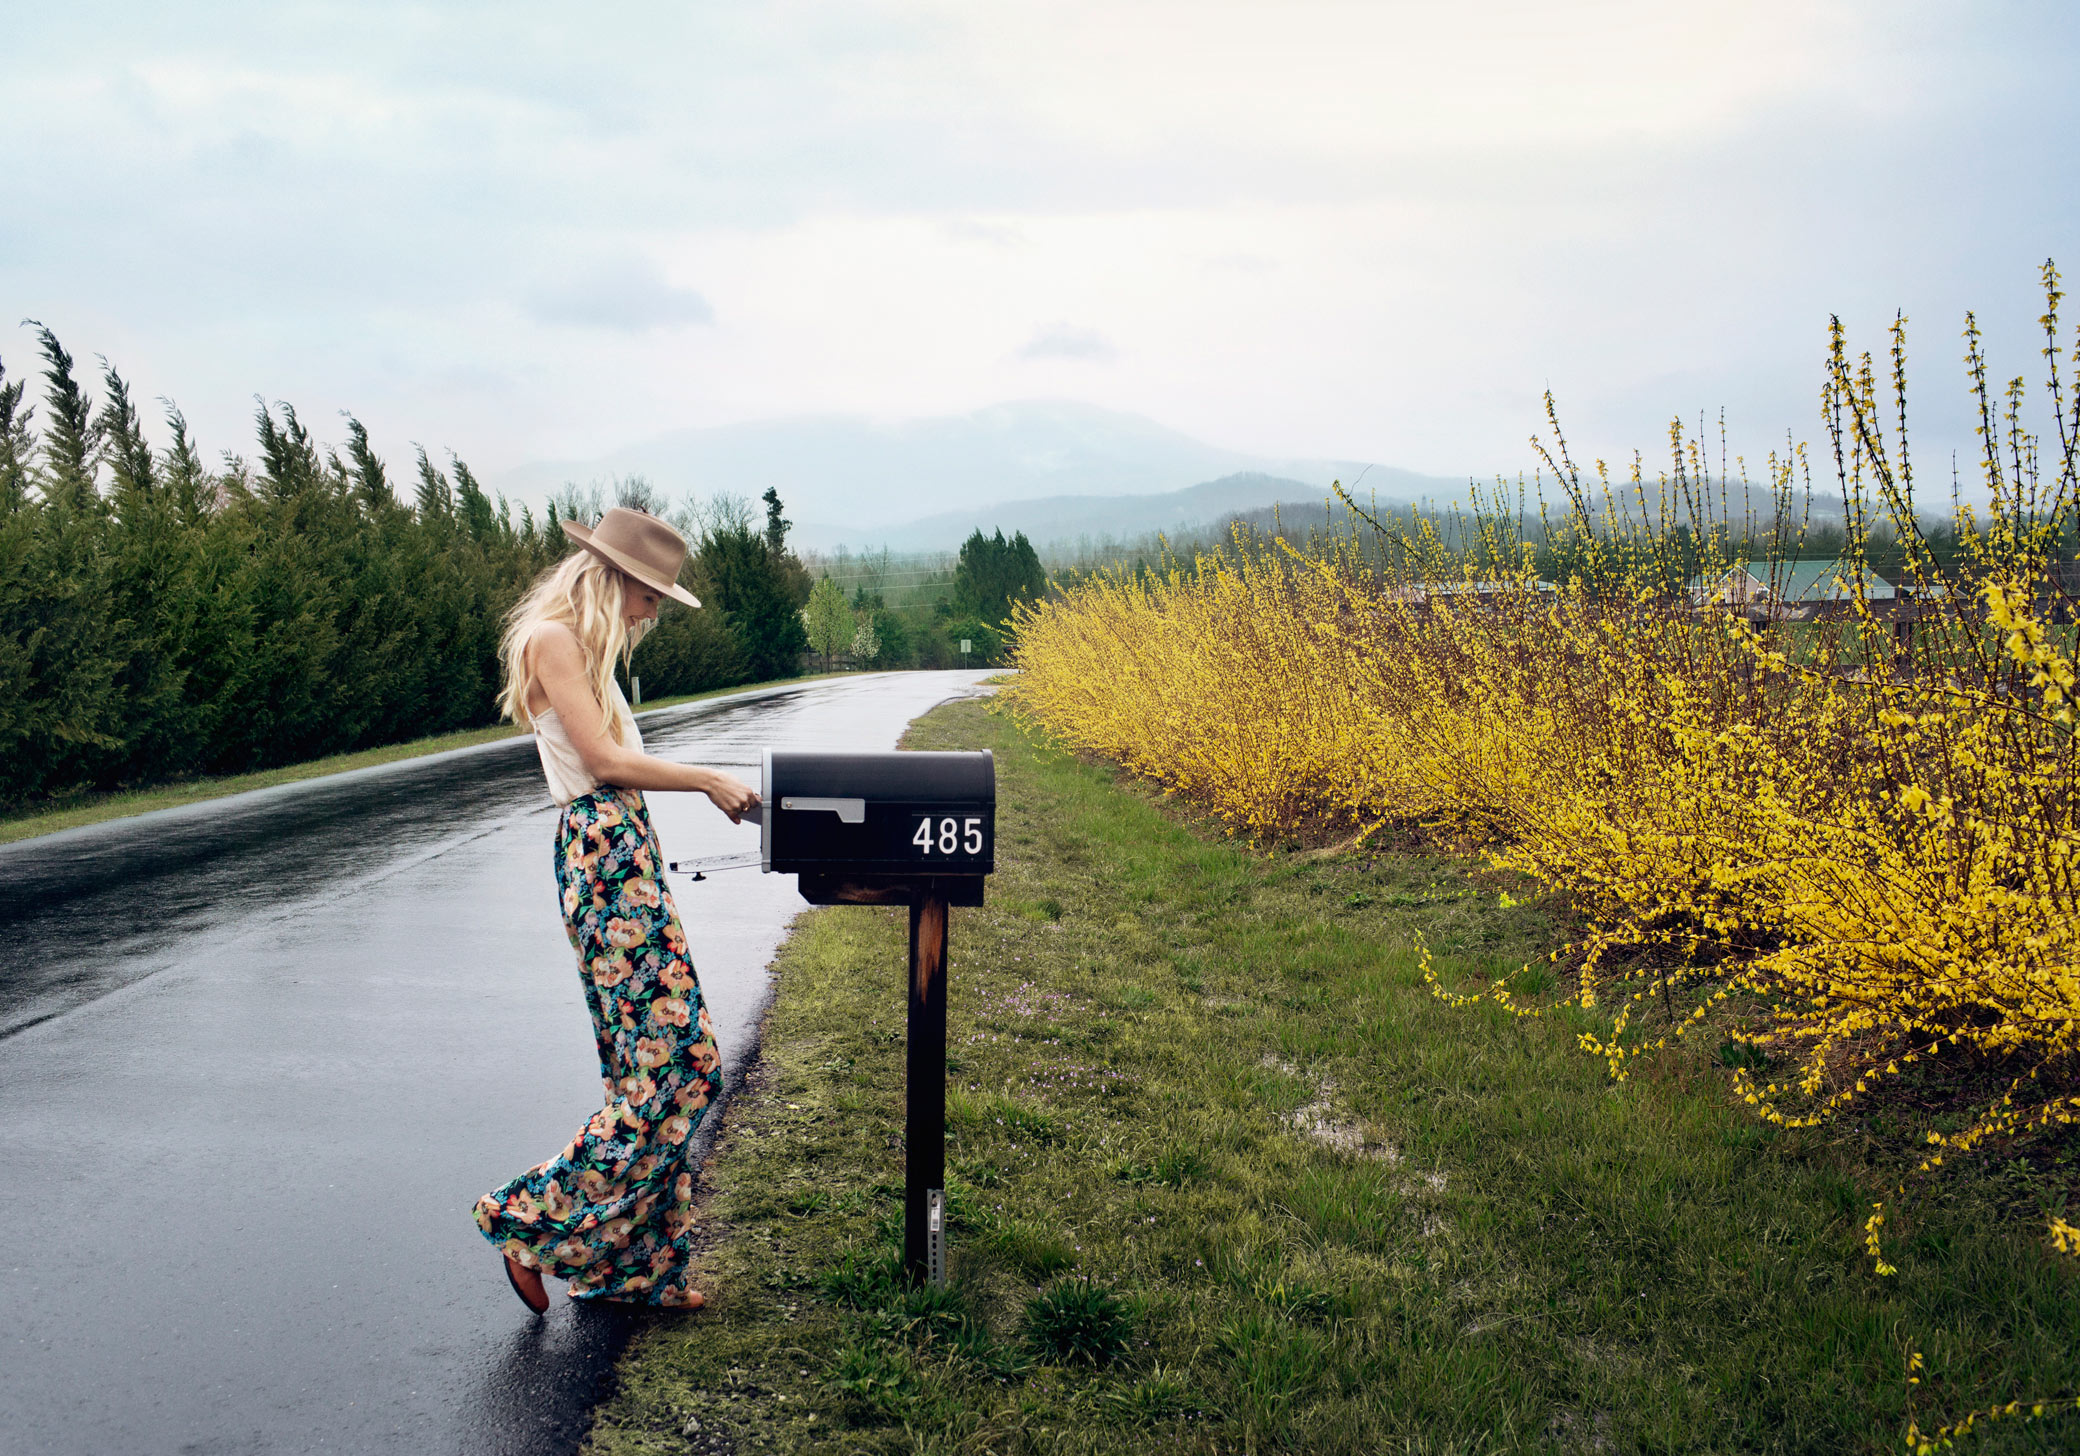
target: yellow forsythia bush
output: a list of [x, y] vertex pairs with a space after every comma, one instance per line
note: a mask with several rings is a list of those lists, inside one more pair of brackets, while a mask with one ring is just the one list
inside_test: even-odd
[[[1579, 904], [1590, 931], [1569, 953], [1571, 1002], [1609, 1011], [1608, 1031], [1582, 1040], [1622, 1077], [1628, 1060], [1702, 1024], [1733, 999], [1732, 1036], [1759, 1049], [1735, 1087], [1764, 1119], [1791, 1126], [1819, 1122], [1913, 1063], [2000, 1068], [2007, 1087], [1948, 1148], [2080, 1117], [2080, 831], [2071, 632], [2046, 621], [2044, 585], [2074, 523], [2049, 493], [1996, 476], [1992, 511], [1960, 521], [1962, 554], [1940, 569], [1924, 547], [1902, 484], [1905, 440], [1883, 437], [1869, 359], [1852, 368], [1837, 338], [1829, 400], [1852, 527], [1864, 499], [1892, 506], [1918, 608], [1883, 618], [1859, 602], [1830, 623], [1798, 623], [1701, 608], [1670, 586], [1669, 537], [1584, 502], [1544, 542], [1577, 568], [1556, 589], [1533, 579], [1531, 546], [1481, 529], [1402, 533], [1397, 554], [1249, 539], [1156, 574], [1099, 576], [1018, 614], [1013, 710], [1069, 745], [1114, 760], [1218, 814], [1236, 834], [1261, 842], [1306, 825], [1417, 825], [1532, 877]], [[1666, 1007], [1683, 987], [1687, 1019], [1650, 1041], [1628, 1026], [1643, 999]], [[2060, 414], [2065, 470], [2056, 499], [2072, 497], [2072, 436]], [[1867, 534], [1853, 534], [1842, 571], [1854, 577]], [[1715, 527], [1697, 532], [1709, 568]], [[1484, 995], [1517, 1006], [1501, 983]], [[2061, 1248], [2080, 1235], [2056, 1224]]]

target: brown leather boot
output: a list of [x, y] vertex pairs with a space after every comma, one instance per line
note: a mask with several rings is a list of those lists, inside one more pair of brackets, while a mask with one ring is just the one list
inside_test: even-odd
[[504, 1256], [504, 1265], [507, 1276], [515, 1292], [530, 1309], [538, 1315], [545, 1314], [549, 1306], [549, 1299], [539, 1270], [524, 1267], [508, 1256]]

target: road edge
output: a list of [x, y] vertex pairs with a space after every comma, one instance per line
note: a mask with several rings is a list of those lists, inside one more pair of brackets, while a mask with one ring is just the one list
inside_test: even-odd
[[[135, 791], [138, 802], [122, 803], [126, 790], [87, 805], [32, 811], [10, 818], [0, 818], [0, 848], [96, 828], [119, 821], [176, 813], [239, 798], [290, 791], [352, 775], [372, 774], [438, 759], [506, 747], [533, 736], [512, 725], [496, 725], [468, 730], [286, 765], [278, 768]], [[636, 711], [639, 719], [735, 697], [753, 698], [839, 678], [867, 679], [888, 674], [848, 672], [819, 674], [738, 686], [674, 698]], [[367, 763], [340, 762], [394, 749], [411, 750], [413, 743], [434, 743], [469, 733], [496, 735], [448, 747], [430, 747]], [[284, 774], [273, 781], [236, 788], [242, 782]], [[152, 797], [166, 795], [172, 802], [154, 803]], [[32, 827], [45, 821], [61, 819], [45, 828]], [[187, 796], [183, 788], [203, 790]]]

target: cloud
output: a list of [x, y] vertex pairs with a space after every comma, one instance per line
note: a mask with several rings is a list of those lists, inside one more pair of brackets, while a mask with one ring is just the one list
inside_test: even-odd
[[572, 277], [561, 278], [536, 288], [525, 299], [526, 312], [539, 322], [636, 334], [678, 325], [715, 323], [712, 305], [700, 292], [671, 283], [653, 261], [633, 257], [596, 267]]
[[967, 218], [954, 218], [941, 224], [942, 234], [952, 240], [978, 243], [993, 247], [1004, 248], [1024, 245], [1028, 241], [1025, 234], [1018, 226]]
[[991, 8], [934, 0], [684, 6], [637, 0], [609, 27], [570, 7], [472, 0], [114, 6], [15, 6], [0, 63], [8, 206], [0, 209], [0, 293], [53, 326], [79, 358], [106, 351], [143, 393], [174, 395], [211, 448], [249, 438], [251, 393], [294, 399], [310, 419], [350, 405], [381, 439], [450, 441], [479, 468], [604, 450], [678, 426], [832, 412], [902, 420], [1060, 390], [1259, 454], [1375, 458], [1443, 474], [1517, 467], [1550, 383], [1578, 443], [1614, 457], [1662, 437], [1670, 412], [1729, 407], [1738, 451], [1812, 436], [1815, 333], [1837, 313], [1862, 347], [1904, 307], [1914, 322], [1926, 454], [1973, 456], [1972, 420], [1936, 411], [1957, 395], [1950, 337], [1973, 307], [2010, 374], [2034, 368], [2035, 266], [2080, 238], [2080, 173], [2065, 138], [2080, 130], [2080, 6], [1760, 0], [1738, 7], [1669, 6], [1665, 0], [1484, 0], [1448, 8], [1411, 0], [1084, 0]]
[[1018, 352], [1018, 357], [1028, 360], [1060, 360], [1109, 363], [1118, 357], [1118, 350], [1106, 337], [1094, 330], [1077, 328], [1065, 323], [1057, 323], [1041, 328]]

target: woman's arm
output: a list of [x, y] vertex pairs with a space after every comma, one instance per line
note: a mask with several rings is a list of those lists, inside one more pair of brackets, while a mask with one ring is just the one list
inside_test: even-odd
[[744, 810], [759, 802], [758, 795], [732, 776], [707, 768], [670, 762], [617, 743], [609, 734], [605, 716], [589, 685], [583, 648], [567, 626], [551, 622], [536, 630], [527, 647], [539, 684], [589, 773], [601, 782], [621, 788], [705, 793], [734, 822], [740, 822]]

